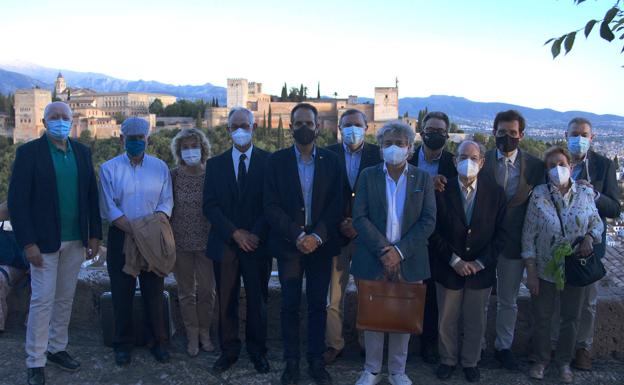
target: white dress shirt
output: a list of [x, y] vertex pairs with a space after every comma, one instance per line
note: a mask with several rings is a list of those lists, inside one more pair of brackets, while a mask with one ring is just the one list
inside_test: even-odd
[[[403, 213], [406, 195], [407, 183], [407, 171], [408, 169], [407, 162], [404, 169], [401, 173], [397, 182], [390, 176], [385, 163], [384, 162], [383, 170], [385, 175], [386, 185], [387, 215], [386, 228], [386, 237], [390, 243], [394, 244], [401, 240], [401, 226], [403, 217]], [[395, 247], [399, 253], [402, 259], [405, 259], [400, 249], [395, 244]]]
[[100, 165], [100, 208], [102, 217], [110, 223], [125, 215], [128, 220], [134, 220], [161, 211], [170, 217], [173, 207], [173, 198], [170, 172], [166, 164], [158, 158], [145, 154], [141, 163], [133, 166], [127, 154], [124, 153]]
[[[243, 153], [239, 151], [236, 147], [237, 146], [233, 146], [232, 149], [232, 157], [234, 169], [235, 177], [236, 180], [238, 180], [238, 170], [240, 159], [240, 157]], [[244, 153], [246, 155], [246, 159], [244, 160], [245, 168], [248, 173], [249, 169], [250, 160], [253, 148], [253, 144]]]

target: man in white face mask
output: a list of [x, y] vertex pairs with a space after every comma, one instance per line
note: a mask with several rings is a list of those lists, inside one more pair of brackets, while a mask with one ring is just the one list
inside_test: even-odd
[[208, 240], [206, 255], [214, 261], [217, 294], [219, 299], [219, 336], [221, 355], [213, 366], [213, 372], [221, 373], [229, 369], [238, 359], [241, 348], [239, 333], [238, 303], [241, 277], [244, 283], [246, 298], [246, 349], [255, 368], [259, 373], [267, 373], [270, 369], [266, 356], [266, 335], [267, 331], [266, 308], [271, 261], [267, 254], [264, 244], [268, 229], [263, 210], [263, 193], [265, 166], [269, 153], [253, 145], [252, 138], [256, 126], [252, 112], [244, 107], [231, 108], [228, 118], [228, 130], [233, 142], [232, 148], [207, 162], [204, 189], [203, 212], [212, 225]]
[[[436, 230], [430, 239], [431, 249], [436, 250], [433, 267], [439, 314], [439, 346], [440, 364], [436, 373], [439, 379], [448, 379], [458, 363], [462, 365], [467, 382], [476, 382], [481, 377], [477, 366], [481, 352], [481, 341], [485, 333], [487, 317], [485, 309], [496, 275], [495, 269], [497, 257], [504, 243], [502, 227], [506, 203], [504, 191], [488, 174], [479, 174], [484, 164], [484, 149], [474, 141], [466, 140], [459, 145], [455, 161], [458, 177], [450, 179], [444, 191], [436, 193], [437, 213]], [[458, 334], [460, 320], [464, 320], [461, 353], [458, 347]]]
[[[341, 236], [339, 240], [341, 248], [341, 253], [333, 258], [327, 310], [327, 317], [326, 340], [327, 350], [324, 354], [325, 364], [332, 364], [341, 353], [345, 345], [342, 329], [343, 321], [343, 308], [346, 288], [349, 280], [350, 263], [354, 249], [354, 240], [357, 235], [352, 223], [352, 208], [356, 190], [356, 184], [361, 171], [368, 167], [381, 163], [379, 146], [363, 141], [368, 128], [366, 115], [362, 111], [355, 109], [349, 109], [342, 114], [339, 121], [342, 143], [331, 145], [327, 149], [336, 153], [345, 171], [345, 179], [343, 183], [343, 215], [340, 227]], [[362, 339], [359, 344], [363, 346]]]
[[[355, 279], [378, 280], [386, 276], [398, 276], [405, 281], [415, 283], [430, 278], [430, 273], [427, 240], [435, 228], [435, 197], [432, 179], [427, 173], [407, 163], [412, 154], [415, 135], [413, 128], [399, 121], [386, 123], [376, 134], [377, 141], [380, 145], [384, 163], [368, 168], [362, 172], [358, 183], [353, 212], [353, 222], [358, 235], [351, 271]], [[374, 385], [380, 382], [384, 348], [384, 333], [366, 330], [364, 334], [366, 354], [364, 370], [355, 385]], [[389, 333], [388, 354], [389, 382], [393, 385], [412, 385], [405, 370], [410, 333]], [[404, 317], [414, 317], [414, 314], [406, 313]]]

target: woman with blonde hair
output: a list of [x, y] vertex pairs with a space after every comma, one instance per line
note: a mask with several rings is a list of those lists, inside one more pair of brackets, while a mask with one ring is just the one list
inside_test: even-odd
[[175, 240], [177, 257], [174, 272], [177, 283], [181, 313], [188, 340], [187, 352], [191, 357], [198, 356], [200, 344], [204, 351], [214, 351], [209, 332], [213, 313], [215, 298], [215, 282], [212, 261], [206, 257], [205, 252], [210, 225], [202, 213], [202, 201], [205, 172], [205, 163], [210, 155], [210, 144], [201, 129], [182, 129], [172, 140], [171, 151], [178, 166], [171, 171], [174, 199], [174, 207], [171, 218], [171, 223]]

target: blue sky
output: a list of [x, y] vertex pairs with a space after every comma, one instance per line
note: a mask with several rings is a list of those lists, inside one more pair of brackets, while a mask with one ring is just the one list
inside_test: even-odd
[[613, 0], [589, 0], [577, 7], [572, 0], [426, 1], [325, 1], [289, 1], [281, 0], [247, 1], [152, 0], [64, 1], [20, 0], [0, 3], [0, 32], [5, 46], [0, 52], [0, 61], [20, 60], [54, 68], [99, 72], [120, 78], [154, 80], [177, 84], [202, 84], [207, 82], [225, 86], [227, 77], [244, 77], [264, 84], [265, 91], [278, 94], [284, 81], [291, 85], [303, 84], [314, 90], [320, 80], [322, 94], [372, 96], [374, 87], [393, 85], [395, 76], [400, 80], [400, 97], [439, 94], [462, 96], [473, 100], [507, 102], [533, 107], [624, 114], [621, 92], [624, 87], [624, 55], [620, 55], [621, 41], [609, 44], [596, 35], [587, 40], [579, 34], [572, 52], [553, 61], [548, 47], [542, 45], [547, 39], [581, 27], [591, 18], [601, 19]]

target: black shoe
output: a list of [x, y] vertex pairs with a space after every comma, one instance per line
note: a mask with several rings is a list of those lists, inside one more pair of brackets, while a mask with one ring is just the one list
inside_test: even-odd
[[52, 354], [54, 353], [46, 352], [47, 357], [47, 361], [52, 363], [57, 366], [61, 369], [70, 372], [77, 372], [80, 368], [80, 363], [72, 358], [66, 351], [63, 351]]
[[262, 374], [270, 372], [270, 366], [268, 361], [265, 355], [263, 354], [253, 354], [255, 355], [250, 355], [250, 359], [252, 362], [256, 371]]
[[238, 358], [238, 356], [231, 356], [222, 354], [222, 356], [221, 354], [215, 363], [214, 363], [212, 371], [215, 374], [220, 374], [226, 371], [237, 362]]
[[437, 378], [441, 380], [445, 380], [450, 378], [455, 368], [455, 366], [451, 366], [443, 364], [440, 364], [436, 370], [436, 374]]
[[295, 360], [291, 360], [286, 362], [286, 366], [281, 377], [281, 385], [297, 385], [299, 381], [300, 374], [299, 367], [299, 362]]
[[502, 350], [497, 350], [495, 353], [495, 357], [502, 365], [506, 369], [512, 371], [519, 371], [519, 366], [513, 354], [510, 349], [504, 349]]
[[131, 362], [131, 353], [127, 351], [115, 351], [114, 353], [115, 359], [115, 363], [119, 366], [125, 366], [130, 364]]
[[157, 362], [161, 363], [165, 363], [169, 361], [170, 359], [170, 355], [167, 350], [164, 346], [160, 344], [157, 344], [151, 348], [150, 347], [150, 351]]
[[28, 368], [27, 371], [27, 381], [28, 385], [45, 385], [45, 379], [44, 368], [42, 367], [38, 367], [36, 368]]
[[421, 356], [423, 361], [428, 364], [434, 364], [438, 363], [439, 359], [437, 351], [435, 344], [427, 343], [422, 345], [421, 352]]
[[465, 376], [465, 377], [468, 382], [478, 382], [480, 379], [480, 372], [478, 368], [476, 367], [468, 367], [463, 369]]
[[310, 376], [317, 385], [329, 385], [333, 384], [331, 377], [327, 371], [323, 362], [314, 362], [309, 365], [308, 371]]

